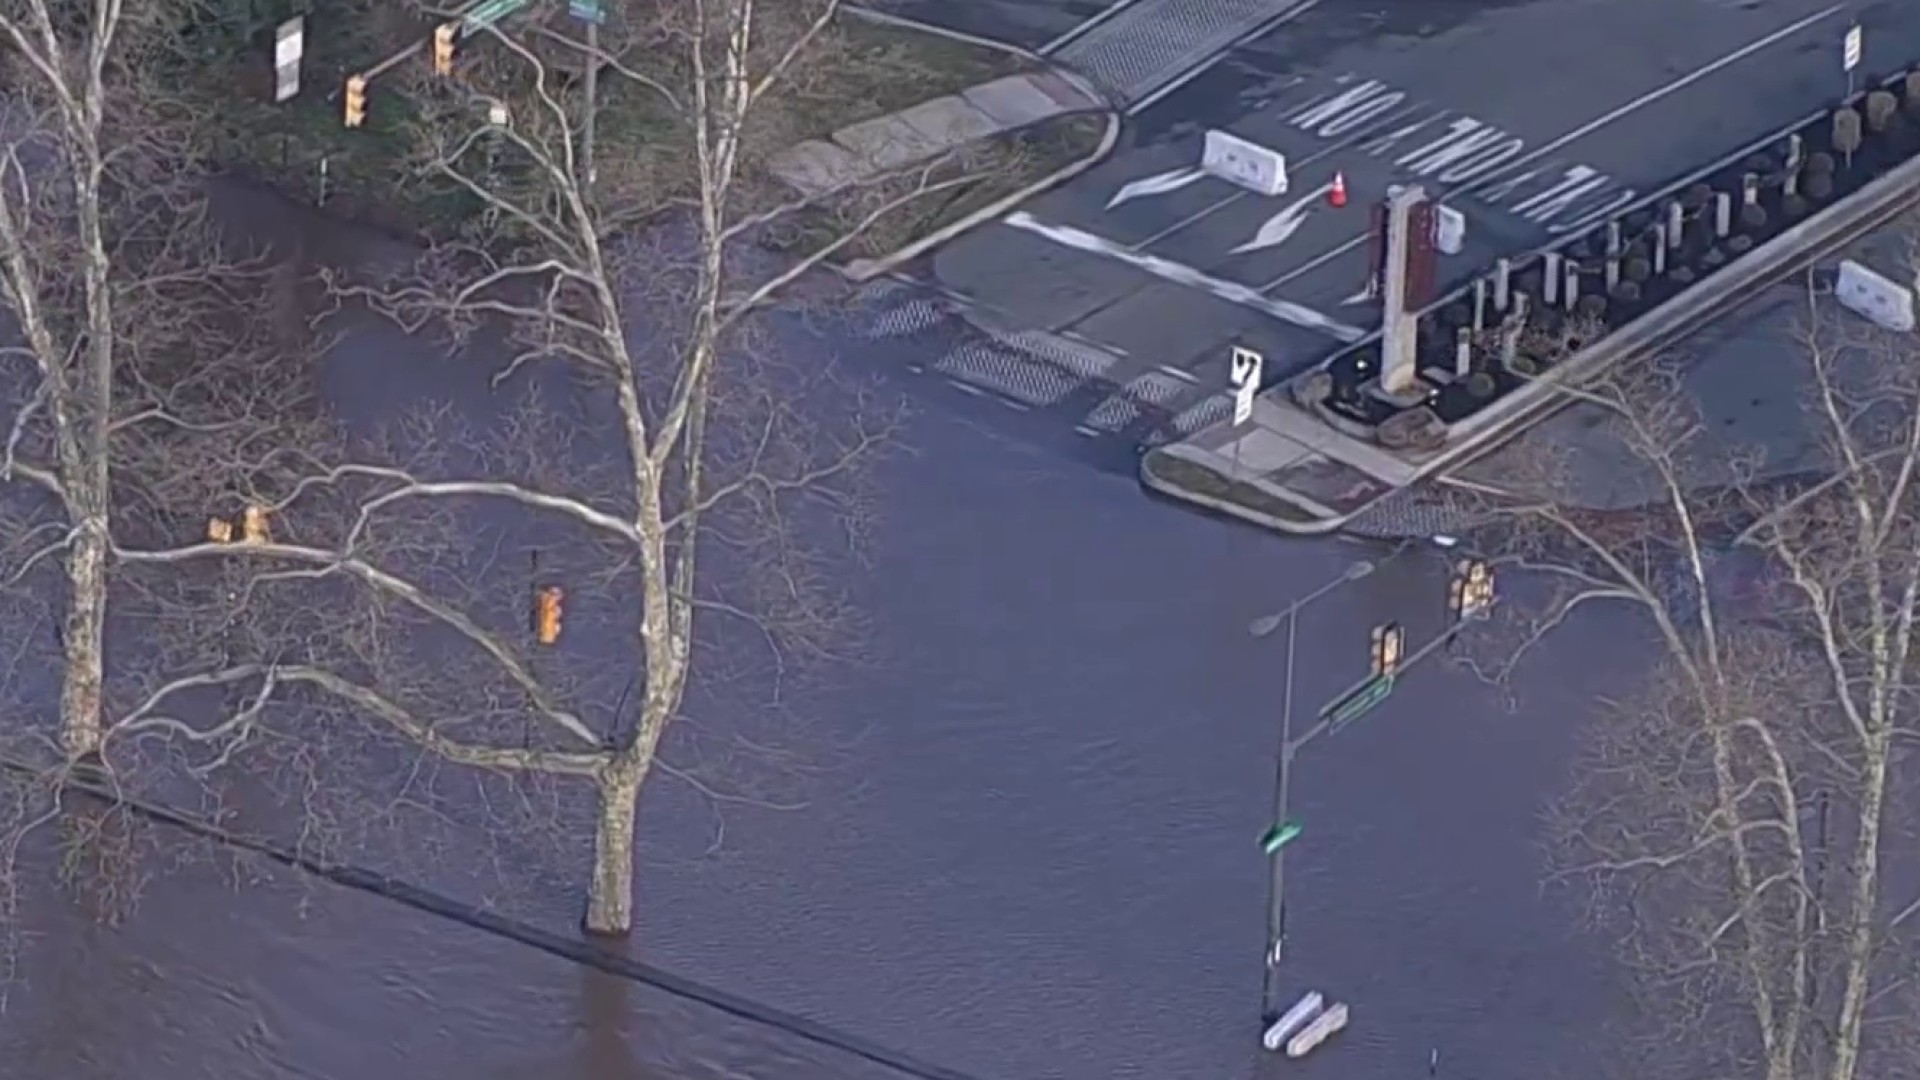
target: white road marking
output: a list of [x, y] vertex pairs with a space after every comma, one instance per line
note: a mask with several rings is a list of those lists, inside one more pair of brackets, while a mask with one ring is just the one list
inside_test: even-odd
[[1222, 57], [1249, 41], [1266, 33], [1278, 26], [1296, 19], [1318, 6], [1323, 0], [1302, 0], [1291, 8], [1270, 19], [1203, 60], [1188, 71], [1129, 106], [1124, 114], [1129, 117], [1136, 116], [1208, 70]]
[[1278, 246], [1286, 242], [1301, 226], [1312, 212], [1317, 201], [1334, 189], [1330, 182], [1321, 185], [1267, 220], [1258, 230], [1252, 239], [1232, 249], [1229, 254], [1242, 254]]
[[[1754, 41], [1712, 62], [1639, 96], [1513, 161], [1494, 174], [1476, 179], [1458, 189], [1442, 189], [1437, 195], [1444, 197], [1461, 191], [1470, 192], [1488, 187], [1504, 173], [1508, 173], [1543, 157], [1669, 96], [1755, 53], [1845, 10], [1846, 4], [1834, 4]], [[1260, 287], [1259, 293], [1268, 293], [1365, 244], [1370, 234], [1363, 233], [1293, 270], [1282, 274]]]
[[1117, 243], [1072, 227], [1043, 223], [1022, 210], [1003, 219], [1007, 225], [1042, 236], [1066, 247], [1111, 258], [1166, 280], [1200, 289], [1229, 302], [1252, 308], [1297, 326], [1326, 334], [1344, 343], [1356, 342], [1366, 335], [1364, 330], [1338, 321], [1304, 306], [1263, 296], [1252, 287], [1211, 277], [1193, 268], [1158, 257], [1135, 252]]
[[[1185, 229], [1218, 211], [1236, 203], [1253, 193], [1243, 190], [1239, 190], [1131, 246], [1135, 250], [1144, 249]], [[1388, 119], [1376, 128], [1351, 136], [1297, 160], [1289, 160], [1288, 167], [1291, 172], [1356, 144], [1365, 142], [1374, 137], [1389, 124], [1405, 118], [1420, 109], [1416, 106]]]
[[1183, 188], [1207, 176], [1206, 172], [1196, 167], [1187, 167], [1157, 174], [1126, 183], [1110, 199], [1103, 209], [1110, 210], [1133, 199], [1169, 193]]

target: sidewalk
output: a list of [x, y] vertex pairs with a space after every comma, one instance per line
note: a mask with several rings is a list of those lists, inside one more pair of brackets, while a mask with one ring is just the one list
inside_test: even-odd
[[[1298, 392], [1319, 370], [1263, 393], [1244, 428], [1220, 423], [1190, 438], [1147, 452], [1141, 464], [1142, 484], [1157, 492], [1290, 534], [1314, 535], [1367, 525], [1389, 506], [1394, 517], [1433, 531], [1447, 531], [1440, 502], [1411, 491], [1422, 481], [1471, 471], [1472, 463], [1541, 422], [1567, 401], [1553, 384], [1587, 377], [1622, 359], [1663, 349], [1768, 290], [1769, 285], [1920, 201], [1920, 156], [1895, 166], [1856, 191], [1835, 199], [1799, 222], [1553, 367], [1553, 374], [1509, 392], [1458, 423], [1439, 425], [1439, 435], [1422, 449], [1389, 449], [1356, 423], [1336, 426], [1323, 409], [1300, 405]], [[1777, 150], [1783, 135], [1730, 156], [1739, 168], [1752, 168], [1750, 154]], [[1538, 262], [1538, 252], [1512, 260], [1516, 282]], [[1563, 438], [1580, 439], [1577, 426], [1553, 428]], [[1377, 334], [1356, 348], [1377, 348]], [[1656, 192], [1653, 198], [1664, 202], [1671, 192]], [[1461, 302], [1458, 294], [1435, 306]], [[1626, 496], [1617, 494], [1597, 498], [1603, 502]]]
[[1089, 84], [1056, 68], [1008, 76], [835, 131], [827, 140], [805, 140], [774, 156], [768, 167], [773, 174], [803, 196], [820, 197], [884, 173], [900, 170], [974, 144], [1071, 114], [1112, 110]]
[[1006, 76], [836, 130], [826, 138], [804, 140], [773, 156], [767, 169], [802, 198], [820, 201], [873, 179], [904, 170], [1070, 117], [1095, 116], [1105, 119], [1104, 132], [1090, 151], [1066, 162], [888, 254], [850, 260], [839, 267], [853, 281], [868, 281], [938, 246], [1098, 164], [1111, 152], [1120, 134], [1121, 118], [1113, 103], [1092, 83], [1075, 72], [1003, 43], [972, 39], [930, 24], [862, 10], [857, 17], [967, 41], [1028, 58], [1035, 70]]

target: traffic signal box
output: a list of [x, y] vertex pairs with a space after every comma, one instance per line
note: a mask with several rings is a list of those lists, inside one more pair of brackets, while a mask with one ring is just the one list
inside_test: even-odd
[[1397, 622], [1374, 627], [1371, 638], [1371, 674], [1376, 677], [1392, 676], [1397, 672], [1405, 655], [1405, 630]]
[[360, 75], [348, 76], [345, 84], [344, 107], [344, 122], [346, 127], [355, 128], [362, 126], [365, 120], [367, 79]]
[[1494, 601], [1494, 580], [1491, 566], [1483, 560], [1474, 559], [1461, 562], [1449, 584], [1449, 608], [1457, 619], [1476, 617], [1490, 609]]
[[557, 585], [541, 586], [536, 592], [533, 615], [535, 637], [539, 644], [547, 646], [555, 645], [560, 635], [562, 623], [563, 589]]
[[456, 36], [459, 24], [450, 22], [439, 26], [434, 30], [432, 42], [432, 58], [435, 73], [441, 76], [450, 76], [453, 71]]

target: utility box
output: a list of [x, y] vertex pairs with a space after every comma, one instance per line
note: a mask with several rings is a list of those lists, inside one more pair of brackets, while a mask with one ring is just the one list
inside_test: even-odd
[[1842, 260], [1835, 286], [1835, 297], [1847, 308], [1887, 329], [1899, 332], [1912, 332], [1916, 326], [1913, 292], [1857, 262]]

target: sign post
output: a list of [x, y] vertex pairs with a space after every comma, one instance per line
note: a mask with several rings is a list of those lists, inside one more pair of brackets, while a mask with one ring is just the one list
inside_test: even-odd
[[285, 102], [298, 94], [300, 82], [300, 66], [303, 50], [303, 16], [296, 16], [281, 24], [276, 30], [274, 59], [276, 76], [275, 93], [275, 103]]
[[1847, 96], [1850, 100], [1855, 92], [1855, 71], [1863, 57], [1863, 28], [1857, 23], [1850, 27], [1845, 36], [1843, 46], [1843, 68], [1847, 77]]
[[1251, 419], [1255, 398], [1259, 392], [1264, 362], [1263, 355], [1253, 350], [1237, 346], [1232, 349], [1230, 379], [1234, 398], [1233, 423], [1236, 428], [1243, 426]]

